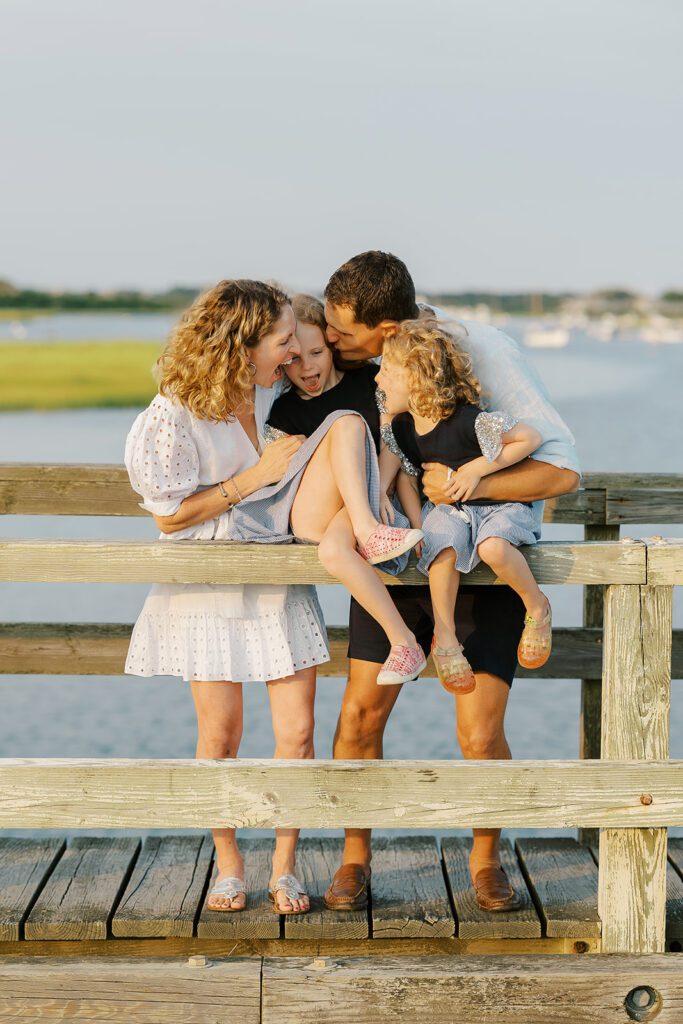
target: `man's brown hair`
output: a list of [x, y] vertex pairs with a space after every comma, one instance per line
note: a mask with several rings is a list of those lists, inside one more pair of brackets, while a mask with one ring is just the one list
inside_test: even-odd
[[353, 312], [354, 320], [370, 328], [376, 327], [384, 320], [400, 321], [417, 318], [419, 312], [416, 301], [415, 286], [406, 265], [393, 254], [373, 250], [355, 256], [340, 267], [331, 277], [324, 292], [325, 298], [331, 305], [349, 307]]

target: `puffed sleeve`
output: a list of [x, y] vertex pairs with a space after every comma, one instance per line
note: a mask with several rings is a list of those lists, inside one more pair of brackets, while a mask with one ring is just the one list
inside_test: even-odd
[[161, 396], [157, 396], [145, 412], [138, 416], [126, 440], [125, 463], [133, 489], [144, 498], [140, 506], [154, 515], [169, 516], [176, 512], [184, 499], [199, 489], [199, 457], [193, 435], [189, 411]]
[[514, 427], [518, 421], [513, 417], [503, 412], [493, 411], [495, 412], [481, 412], [477, 415], [474, 426], [477, 439], [483, 455], [488, 462], [492, 462], [499, 456], [503, 446], [502, 435]]
[[408, 474], [415, 477], [419, 476], [419, 471], [410, 461], [399, 446], [390, 423], [385, 423], [380, 428], [380, 435], [385, 447], [395, 455], [399, 457], [402, 469]]
[[268, 445], [277, 440], [290, 436], [288, 433], [272, 425], [269, 422], [264, 425], [263, 431], [263, 435], [266, 445]]

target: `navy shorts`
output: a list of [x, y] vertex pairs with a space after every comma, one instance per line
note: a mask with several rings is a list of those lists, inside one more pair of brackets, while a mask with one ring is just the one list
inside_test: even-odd
[[[522, 600], [511, 588], [500, 585], [483, 586], [461, 585], [456, 603], [455, 620], [457, 634], [473, 672], [495, 675], [511, 686], [517, 666], [517, 649], [523, 628], [525, 611]], [[385, 633], [373, 617], [352, 597], [350, 608], [348, 658], [382, 664], [389, 655], [390, 645]], [[433, 633], [433, 615], [428, 585], [411, 585], [403, 587], [391, 586], [387, 589], [408, 627], [413, 631], [426, 654], [430, 651]]]

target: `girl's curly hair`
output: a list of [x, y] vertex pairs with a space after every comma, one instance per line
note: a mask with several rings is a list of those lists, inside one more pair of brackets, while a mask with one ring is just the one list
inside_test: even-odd
[[383, 357], [408, 369], [410, 392], [410, 411], [419, 416], [438, 421], [448, 418], [459, 404], [478, 404], [480, 395], [480, 385], [472, 370], [472, 363], [469, 355], [460, 348], [453, 337], [440, 328], [437, 319], [423, 318], [417, 320], [404, 321], [399, 324], [396, 334], [384, 340]]
[[198, 418], [221, 422], [233, 415], [250, 397], [253, 384], [253, 375], [250, 365], [250, 353], [273, 328], [283, 309], [290, 301], [285, 292], [276, 285], [244, 279], [223, 281], [199, 296], [183, 315], [171, 334], [168, 344], [156, 364], [156, 374], [160, 393], [183, 404]]

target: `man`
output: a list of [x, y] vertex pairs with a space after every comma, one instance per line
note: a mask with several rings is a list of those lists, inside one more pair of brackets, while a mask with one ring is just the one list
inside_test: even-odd
[[[482, 479], [473, 496], [508, 501], [536, 501], [577, 490], [580, 478], [572, 435], [548, 399], [541, 382], [513, 340], [489, 325], [466, 323], [467, 336], [458, 343], [470, 353], [488, 408], [505, 411], [539, 429], [544, 442], [532, 458]], [[476, 678], [476, 690], [456, 697], [457, 738], [465, 759], [507, 759], [511, 757], [504, 730], [504, 717], [517, 659], [516, 653], [525, 611], [519, 597], [507, 587], [461, 586], [456, 609], [457, 631]], [[415, 287], [405, 264], [392, 255], [372, 250], [354, 257], [333, 274], [325, 290], [327, 334], [339, 360], [349, 366], [381, 356], [385, 338], [395, 332], [398, 322], [426, 314], [416, 304]], [[350, 614], [349, 675], [334, 741], [334, 758], [371, 759], [383, 757], [383, 731], [401, 687], [377, 686], [377, 674], [389, 651], [389, 643], [379, 625], [352, 598]], [[479, 906], [492, 912], [513, 910], [521, 904], [500, 864], [500, 829], [475, 829], [469, 867]], [[370, 830], [346, 829], [343, 861], [324, 897], [330, 910], [359, 909], [366, 906], [371, 856]], [[429, 649], [434, 622], [426, 586], [389, 588], [395, 603], [425, 649]], [[449, 491], [458, 485], [447, 479], [446, 466], [432, 465], [425, 470], [422, 488], [433, 503], [451, 503]], [[541, 505], [535, 507], [540, 520]], [[447, 318], [437, 310], [440, 321]]]

